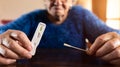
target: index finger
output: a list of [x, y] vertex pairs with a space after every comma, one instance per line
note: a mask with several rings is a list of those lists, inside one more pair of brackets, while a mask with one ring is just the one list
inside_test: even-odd
[[21, 47], [22, 46], [26, 49], [30, 51], [32, 48], [32, 46], [30, 45], [32, 45], [30, 41], [26, 35], [26, 34], [20, 31], [13, 31], [15, 32], [11, 32], [10, 36], [15, 39], [21, 43]]
[[106, 33], [108, 34], [104, 34], [98, 37], [93, 44], [93, 46], [92, 44], [89, 50], [89, 54], [91, 55], [95, 54], [95, 51], [96, 53], [98, 49], [102, 46], [108, 41], [113, 38], [112, 33]]

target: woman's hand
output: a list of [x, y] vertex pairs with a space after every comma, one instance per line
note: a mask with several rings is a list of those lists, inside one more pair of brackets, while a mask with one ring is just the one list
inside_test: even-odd
[[16, 62], [17, 59], [21, 59], [26, 58], [28, 59], [32, 57], [32, 55], [30, 53], [31, 49], [32, 51], [32, 46], [30, 45], [32, 45], [30, 41], [26, 35], [26, 34], [20, 31], [16, 30], [9, 30], [7, 31], [2, 34], [0, 34], [0, 64], [10, 64], [14, 62]]
[[114, 32], [109, 32], [111, 33], [102, 34], [104, 35], [99, 36], [91, 46], [88, 51], [89, 56], [90, 55], [93, 55], [102, 59], [103, 60], [104, 60], [112, 64], [120, 64], [120, 35]]

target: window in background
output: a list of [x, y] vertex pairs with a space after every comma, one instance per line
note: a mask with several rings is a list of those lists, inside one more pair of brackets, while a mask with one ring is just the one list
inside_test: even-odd
[[107, 13], [106, 20], [107, 18], [106, 24], [111, 27], [116, 29], [120, 29], [120, 0], [107, 0]]

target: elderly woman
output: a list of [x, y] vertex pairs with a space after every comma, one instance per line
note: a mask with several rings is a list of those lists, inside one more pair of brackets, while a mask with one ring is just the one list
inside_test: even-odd
[[[37, 10], [29, 13], [22, 16], [16, 20], [4, 26], [1, 26], [0, 29], [0, 53], [0, 64], [11, 64], [15, 62], [16, 62], [17, 59], [21, 59], [26, 58], [28, 59], [32, 57], [31, 53], [29, 52], [34, 48], [32, 48], [30, 40], [32, 40], [32, 38], [39, 23], [40, 22], [42, 22], [46, 24], [46, 28], [43, 35], [38, 47], [41, 48], [66, 48], [62, 45], [65, 43], [78, 47], [83, 48], [85, 48], [85, 41], [86, 37], [92, 44], [88, 51], [87, 51], [89, 55], [97, 56], [97, 57], [101, 58], [101, 59], [113, 64], [120, 64], [120, 37], [119, 35], [120, 31], [112, 29], [108, 27], [99, 19], [93, 14], [87, 10], [79, 6], [73, 6], [72, 8], [73, 2], [73, 0], [44, 0], [45, 2], [46, 10]], [[15, 34], [13, 35], [11, 37], [11, 34]]]

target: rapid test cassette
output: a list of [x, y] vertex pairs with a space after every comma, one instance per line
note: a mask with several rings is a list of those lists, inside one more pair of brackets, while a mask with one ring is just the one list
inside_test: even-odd
[[46, 24], [41, 22], [40, 22], [37, 27], [33, 37], [31, 41], [32, 45], [32, 51], [30, 53], [33, 55], [35, 55], [37, 46], [38, 46], [40, 42], [46, 27]]

